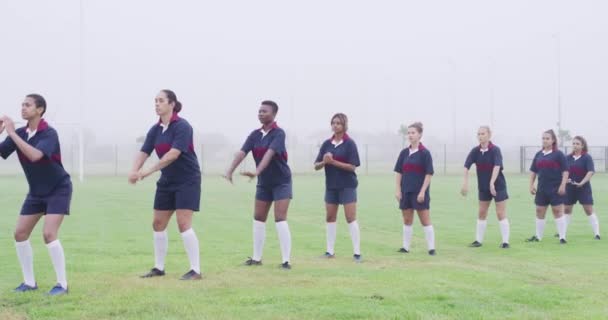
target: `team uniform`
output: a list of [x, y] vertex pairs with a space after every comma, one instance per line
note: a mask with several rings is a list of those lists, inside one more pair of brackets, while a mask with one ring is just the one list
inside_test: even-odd
[[[326, 187], [325, 198], [325, 202], [329, 204], [349, 204], [357, 201], [357, 190], [358, 182], [356, 173], [351, 171], [343, 170], [334, 166], [328, 165], [324, 167], [325, 173], [325, 181]], [[360, 161], [357, 147], [355, 142], [348, 135], [344, 135], [343, 140], [337, 143], [331, 138], [327, 140], [322, 144], [315, 162], [321, 162], [325, 153], [331, 153], [334, 160], [344, 163], [350, 164], [356, 167], [360, 167]]]
[[[583, 153], [580, 157], [576, 157], [574, 154], [570, 154], [567, 158], [567, 163], [569, 174], [569, 179], [574, 182], [581, 182], [588, 172], [595, 172], [594, 163], [592, 157], [587, 153]], [[582, 205], [594, 205], [591, 183], [589, 182], [580, 187], [570, 184], [568, 184], [566, 188], [567, 194], [565, 204], [571, 206], [578, 202]]]
[[394, 172], [402, 174], [401, 184], [402, 198], [399, 207], [402, 210], [412, 209], [419, 210], [426, 210], [430, 209], [430, 185], [426, 190], [424, 202], [418, 204], [417, 197], [423, 185], [426, 175], [433, 175], [434, 173], [432, 158], [430, 151], [420, 144], [418, 150], [412, 150], [408, 148], [402, 150], [394, 167]]
[[[358, 182], [356, 173], [353, 171], [344, 170], [332, 165], [325, 165], [325, 200], [326, 204], [341, 205], [357, 203], [357, 192]], [[315, 162], [318, 163], [323, 160], [323, 156], [327, 153], [331, 153], [334, 160], [352, 165], [356, 167], [360, 167], [360, 161], [356, 142], [344, 133], [342, 141], [335, 141], [333, 137], [327, 140], [322, 144]], [[355, 259], [360, 259], [360, 232], [358, 223], [356, 220], [349, 223], [349, 228], [354, 249]], [[331, 223], [327, 222], [327, 248], [326, 255], [330, 256], [334, 256], [334, 248], [337, 226], [335, 222]]]
[[536, 154], [529, 170], [537, 174], [538, 178], [538, 183], [537, 192], [535, 198], [535, 204], [542, 207], [562, 205], [565, 201], [565, 197], [558, 194], [558, 190], [562, 180], [562, 173], [568, 171], [566, 158], [562, 151], [556, 149], [547, 153], [540, 151]]
[[[508, 199], [507, 187], [505, 178], [503, 172], [503, 160], [500, 148], [491, 143], [490, 142], [487, 149], [484, 149], [480, 146], [473, 148], [469, 154], [464, 164], [465, 168], [470, 169], [473, 164], [475, 163], [478, 183], [478, 195], [479, 201], [491, 201], [493, 198], [497, 203]], [[495, 183], [496, 196], [493, 196], [490, 191], [490, 183], [493, 171], [496, 166], [501, 167]]]
[[[503, 173], [503, 159], [501, 151], [499, 147], [490, 142], [487, 149], [483, 149], [481, 145], [473, 148], [470, 152], [465, 161], [464, 167], [469, 170], [473, 164], [475, 164], [478, 184], [478, 199], [485, 202], [494, 200], [496, 203], [504, 201], [509, 198], [507, 190], [506, 180]], [[508, 220], [505, 218], [499, 222], [502, 238], [503, 245], [509, 243], [509, 238], [510, 228]], [[479, 245], [483, 242], [483, 238], [487, 224], [487, 220], [478, 220], [477, 224], [476, 241]], [[496, 192], [496, 196], [492, 195], [490, 188], [490, 184], [493, 172], [496, 166], [500, 167], [498, 175], [495, 181], [494, 186]]]
[[166, 210], [187, 209], [195, 211], [199, 211], [201, 191], [201, 173], [196, 154], [194, 150], [193, 137], [193, 129], [187, 121], [174, 113], [170, 121], [169, 125], [165, 128], [160, 121], [152, 127], [147, 134], [143, 145], [141, 151], [149, 155], [155, 151], [159, 159], [172, 149], [176, 149], [182, 152], [180, 156], [173, 162], [161, 170], [161, 176], [157, 183], [157, 188], [154, 201], [154, 210]]
[[[29, 191], [21, 209], [20, 215], [51, 214], [57, 214], [68, 215], [70, 211], [70, 206], [72, 194], [72, 187], [71, 178], [62, 165], [60, 144], [56, 130], [48, 125], [49, 124], [42, 118], [36, 130], [30, 132], [28, 126], [16, 129], [16, 134], [30, 145], [43, 153], [43, 157], [39, 161], [31, 162], [18, 148], [14, 141], [9, 136], [0, 145], [0, 156], [5, 159], [16, 151], [29, 185]], [[16, 242], [17, 251], [24, 275], [24, 284], [30, 287], [36, 287], [33, 271], [33, 255], [30, 243], [26, 240], [22, 242]], [[67, 291], [67, 283], [65, 271], [65, 260], [62, 246], [58, 239], [47, 244], [53, 265], [56, 272], [58, 285]]]
[[[538, 175], [538, 182], [537, 191], [535, 197], [535, 204], [540, 207], [555, 206], [563, 205], [566, 201], [566, 197], [559, 194], [558, 190], [561, 184], [563, 172], [567, 172], [568, 170], [566, 157], [563, 152], [557, 149], [554, 149], [548, 152], [541, 150], [535, 156], [531, 165], [530, 171]], [[566, 227], [565, 217], [555, 219], [560, 239], [565, 239]], [[544, 233], [545, 223], [545, 219], [540, 219], [536, 218], [536, 239], [541, 240]]]
[[[291, 199], [293, 194], [291, 171], [288, 165], [288, 156], [285, 143], [286, 137], [285, 131], [274, 122], [266, 133], [263, 128], [252, 131], [241, 148], [241, 151], [247, 154], [251, 151], [257, 168], [268, 150], [273, 150], [275, 154], [271, 161], [265, 169], [257, 178], [256, 193], [255, 197], [257, 201], [270, 202]], [[253, 257], [247, 262], [251, 264], [257, 264], [261, 262], [265, 237], [265, 222], [254, 220], [253, 225]], [[281, 221], [276, 223], [276, 227], [279, 238], [283, 263], [284, 266], [288, 266], [290, 261], [291, 241], [291, 237], [287, 221]]]
[[[161, 121], [151, 127], [142, 146], [141, 151], [149, 155], [155, 151], [159, 159], [172, 149], [182, 151], [177, 159], [161, 170], [161, 175], [158, 181], [154, 201], [154, 209], [161, 211], [172, 211], [181, 209], [199, 211], [201, 194], [201, 173], [193, 143], [193, 130], [190, 124], [184, 119], [179, 117], [177, 113], [173, 113], [168, 125], [164, 126]], [[199, 243], [195, 231], [191, 228], [181, 233], [192, 270], [200, 275]], [[164, 267], [168, 244], [168, 233], [164, 230], [160, 232], [154, 232], [155, 256], [155, 268], [160, 275], [164, 275]]]
[[[594, 163], [591, 155], [585, 152], [578, 157], [571, 153], [567, 158], [567, 160], [569, 175], [569, 180], [580, 183], [589, 172], [595, 172]], [[580, 187], [570, 184], [567, 185], [566, 190], [567, 193], [565, 205], [572, 206], [578, 202], [582, 205], [594, 205], [591, 183], [587, 182], [586, 184]], [[588, 217], [596, 239], [600, 239], [599, 222], [596, 214], [592, 213]], [[570, 223], [571, 214], [566, 214], [567, 224]]]
[[265, 154], [269, 149], [274, 151], [275, 155], [269, 165], [257, 178], [256, 195], [257, 200], [268, 202], [292, 198], [292, 186], [291, 171], [287, 163], [288, 157], [285, 144], [286, 135], [283, 129], [279, 128], [275, 121], [270, 129], [267, 133], [262, 129], [256, 129], [250, 134], [241, 149], [246, 154], [252, 152], [256, 166], [260, 164]]
[[[420, 143], [418, 149], [414, 150], [409, 147], [402, 150], [394, 167], [394, 172], [402, 174], [401, 181], [401, 190], [402, 196], [398, 207], [402, 210], [408, 210], [412, 209], [418, 211], [430, 209], [430, 185], [426, 190], [423, 203], [419, 203], [417, 199], [419, 193], [422, 188], [426, 175], [433, 175], [434, 173], [432, 157], [430, 151]], [[403, 225], [403, 250], [409, 251], [413, 232], [412, 225]], [[429, 251], [434, 253], [435, 246], [434, 241], [434, 230], [432, 225], [424, 226], [425, 236]]]

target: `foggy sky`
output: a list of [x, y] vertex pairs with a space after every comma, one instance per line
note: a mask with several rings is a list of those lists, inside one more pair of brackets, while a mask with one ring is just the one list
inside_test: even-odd
[[131, 141], [144, 134], [155, 121], [153, 98], [161, 88], [173, 89], [184, 106], [182, 114], [199, 133], [220, 132], [237, 142], [258, 125], [257, 112], [260, 100], [273, 99], [281, 106], [277, 122], [302, 141], [312, 134], [329, 130], [329, 119], [334, 112], [348, 113], [352, 131], [396, 133], [400, 124], [421, 120], [425, 125], [425, 133], [448, 143], [475, 143], [475, 129], [482, 124], [492, 124], [496, 141], [539, 144], [542, 131], [557, 126], [558, 51], [560, 56], [563, 127], [588, 138], [591, 145], [606, 145], [605, 127], [608, 103], [608, 2], [602, 1], [292, 1], [151, 1], [83, 0], [82, 31], [79, 1], [23, 1], [9, 0], [0, 2], [0, 38], [2, 47], [0, 63], [1, 113], [18, 118], [22, 96], [35, 91], [46, 96], [49, 106], [47, 120], [58, 129], [81, 122], [103, 141]]

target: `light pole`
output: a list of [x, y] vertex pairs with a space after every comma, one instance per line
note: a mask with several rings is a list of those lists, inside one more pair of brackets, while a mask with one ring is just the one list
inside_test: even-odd
[[[561, 63], [560, 40], [560, 34], [558, 33], [554, 35], [555, 40], [556, 59], [557, 81], [557, 103], [558, 119], [557, 123], [558, 131], [558, 136], [562, 137], [562, 109], [561, 86]], [[563, 139], [559, 139], [560, 147], [563, 147]]]
[[79, 52], [80, 71], [79, 78], [80, 76], [79, 86], [80, 101], [79, 110], [79, 121], [80, 123], [78, 136], [79, 146], [79, 178], [80, 182], [84, 182], [84, 130], [83, 126], [84, 122], [85, 89], [85, 49], [84, 10], [84, 0], [79, 0], [79, 36], [80, 40], [79, 45], [80, 45]]

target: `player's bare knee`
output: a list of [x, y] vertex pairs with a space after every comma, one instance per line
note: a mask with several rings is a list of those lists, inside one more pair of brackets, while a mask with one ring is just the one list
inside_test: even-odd
[[21, 242], [25, 241], [29, 239], [30, 233], [23, 230], [15, 230], [14, 234], [14, 238], [16, 242]]
[[163, 221], [159, 219], [154, 219], [152, 226], [154, 231], [156, 232], [160, 232], [165, 230], [166, 228], [166, 223]]
[[44, 230], [43, 233], [43, 238], [45, 243], [47, 244], [56, 240], [57, 238], [57, 232], [54, 230]]
[[192, 228], [192, 225], [190, 221], [178, 221], [178, 228], [180, 233], [182, 233]]

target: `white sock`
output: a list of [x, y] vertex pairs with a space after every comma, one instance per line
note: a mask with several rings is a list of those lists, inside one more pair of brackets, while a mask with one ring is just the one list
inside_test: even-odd
[[355, 255], [359, 255], [361, 254], [360, 249], [360, 229], [357, 221], [356, 220], [348, 224], [352, 242], [353, 246], [353, 251]]
[[47, 246], [56, 275], [57, 279], [57, 283], [61, 285], [63, 289], [67, 289], [67, 282], [65, 264], [65, 258], [63, 248], [59, 240], [58, 239], [47, 244]]
[[155, 263], [154, 267], [159, 270], [164, 271], [165, 265], [165, 259], [167, 254], [168, 248], [168, 234], [166, 230], [159, 232], [154, 232], [154, 245]]
[[190, 264], [191, 270], [192, 270], [199, 274], [201, 273], [200, 266], [200, 259], [199, 242], [195, 232], [192, 228], [191, 228], [181, 233], [183, 241], [184, 247], [186, 251]]
[[266, 233], [265, 223], [260, 221], [254, 220], [253, 225], [253, 255], [252, 259], [256, 261], [261, 261], [262, 257]]
[[428, 225], [430, 226], [426, 226], [422, 229], [424, 229], [425, 236], [427, 243], [428, 250], [434, 250], [435, 248], [435, 240], [434, 229], [432, 225]]
[[477, 222], [476, 233], [476, 241], [480, 243], [483, 243], [484, 235], [486, 230], [487, 224], [487, 220], [479, 220], [478, 218]]
[[333, 255], [335, 253], [334, 250], [336, 238], [337, 228], [337, 223], [335, 222], [328, 222], [326, 225], [326, 233], [327, 241], [326, 239], [327, 247], [327, 252]]
[[282, 258], [283, 263], [290, 261], [291, 243], [291, 236], [289, 228], [287, 221], [282, 221], [275, 224], [278, 235]]
[[594, 213], [593, 213], [588, 217], [594, 233], [596, 235], [600, 235], [599, 224], [598, 218], [596, 214]]
[[544, 232], [546, 221], [547, 220], [543, 219], [536, 218], [536, 237], [541, 241], [544, 234]]
[[566, 219], [563, 215], [562, 217], [555, 219], [555, 223], [558, 231], [559, 237], [561, 239], [566, 239]]
[[564, 212], [562, 216], [564, 221], [564, 237], [567, 233], [567, 231], [572, 219], [572, 214], [567, 214]]
[[509, 222], [507, 218], [504, 219], [499, 221], [499, 225], [502, 238], [502, 243], [509, 243], [510, 231], [510, 227]]
[[36, 285], [34, 274], [33, 265], [33, 251], [29, 239], [21, 242], [15, 242], [15, 245], [19, 262], [20, 262], [25, 284], [32, 287]]
[[407, 250], [408, 252], [410, 249], [411, 241], [413, 233], [413, 226], [404, 224], [403, 227], [403, 248]]

